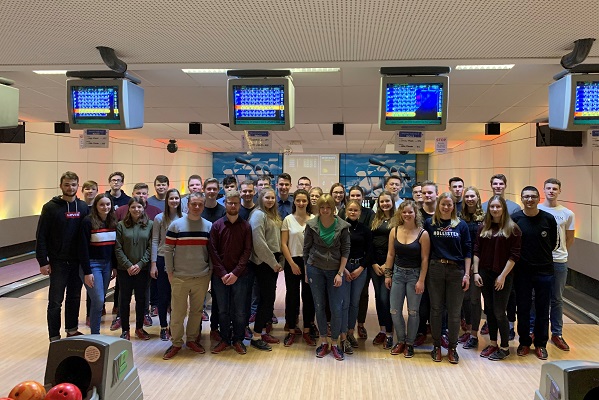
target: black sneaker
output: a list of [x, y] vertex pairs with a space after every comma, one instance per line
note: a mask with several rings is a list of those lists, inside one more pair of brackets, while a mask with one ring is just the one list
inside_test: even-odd
[[510, 355], [510, 353], [509, 349], [504, 350], [504, 349], [499, 348], [499, 349], [489, 356], [488, 359], [494, 361], [498, 361], [502, 360], [506, 358]]
[[442, 358], [441, 347], [437, 346], [435, 346], [431, 352], [431, 357], [433, 361], [437, 362], [441, 362], [442, 360]]
[[354, 335], [352, 334], [348, 334], [347, 336], [347, 340], [353, 348], [358, 348], [359, 346], [359, 345]]
[[479, 341], [477, 337], [471, 336], [465, 344], [464, 342], [463, 348], [465, 349], [469, 349], [478, 348], [478, 345]]
[[404, 357], [407, 358], [412, 358], [414, 355], [414, 346], [409, 344], [407, 344], [404, 350]]
[[255, 348], [262, 351], [271, 351], [272, 349], [272, 347], [267, 343], [264, 340], [260, 339], [256, 340], [252, 339], [250, 341], [250, 345]]
[[171, 338], [170, 329], [168, 328], [161, 328], [160, 333], [160, 339], [163, 341], [169, 341]]
[[383, 349], [390, 350], [393, 348], [393, 336], [386, 336], [385, 341], [383, 345]]
[[448, 359], [450, 363], [454, 364], [458, 364], [459, 362], [459, 356], [455, 347], [451, 347], [449, 348], [448, 349]]
[[343, 340], [342, 343], [341, 347], [342, 351], [346, 354], [353, 354], [353, 348], [349, 340]]

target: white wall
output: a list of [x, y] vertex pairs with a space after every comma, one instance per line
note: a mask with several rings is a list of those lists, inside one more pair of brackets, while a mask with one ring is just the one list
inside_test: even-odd
[[[135, 183], [146, 182], [152, 191], [153, 181], [156, 175], [163, 174], [170, 178], [171, 186], [186, 191], [187, 177], [192, 174], [199, 174], [204, 178], [210, 176], [212, 169], [212, 153], [199, 149], [179, 148], [178, 152], [173, 154], [167, 152], [165, 144], [152, 139], [136, 140], [111, 139], [109, 149], [79, 149], [79, 131], [73, 131], [69, 134], [54, 134], [54, 124], [46, 123], [26, 123], [26, 144], [0, 144], [0, 227], [5, 226], [2, 221], [39, 214], [44, 203], [55, 195], [60, 194], [59, 181], [61, 174], [68, 170], [76, 172], [80, 178], [80, 184], [89, 179], [97, 181], [102, 191], [108, 190], [108, 175], [114, 171], [122, 171], [125, 175], [124, 191], [129, 195]], [[11, 243], [10, 238], [11, 234], [8, 229], [0, 229], [0, 247]]]

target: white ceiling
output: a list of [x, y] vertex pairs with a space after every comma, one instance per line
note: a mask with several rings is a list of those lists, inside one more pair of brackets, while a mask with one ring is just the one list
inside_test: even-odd
[[[595, 0], [583, 0], [566, 4], [558, 0], [501, 1], [485, 2], [474, 0], [393, 1], [385, 0], [214, 0], [210, 1], [170, 0], [97, 1], [88, 3], [71, 0], [51, 2], [43, 0], [0, 0], [0, 76], [14, 80], [20, 89], [20, 118], [26, 121], [66, 121], [66, 77], [32, 74], [33, 69], [106, 69], [95, 46], [112, 46], [145, 88], [145, 124], [143, 129], [111, 132], [115, 137], [128, 138], [178, 139], [180, 146], [196, 146], [212, 151], [241, 151], [240, 135], [219, 124], [227, 121], [226, 82], [225, 74], [184, 74], [180, 68], [250, 68], [341, 67], [339, 73], [293, 74], [296, 91], [296, 127], [290, 132], [273, 133], [276, 151], [298, 141], [306, 152], [384, 152], [394, 133], [377, 129], [380, 66], [437, 65], [516, 63], [512, 71], [451, 71], [447, 131], [427, 134], [427, 151], [431, 151], [434, 137], [448, 136], [450, 148], [466, 140], [488, 140], [496, 137], [484, 137], [484, 122], [500, 121], [502, 135], [523, 124], [547, 119], [547, 86], [561, 69], [559, 59], [571, 50], [575, 39], [599, 36], [599, 9]], [[188, 136], [188, 122], [203, 122], [202, 136]], [[345, 136], [333, 136], [331, 123], [346, 123]], [[594, 46], [586, 63], [599, 62], [599, 45]]]

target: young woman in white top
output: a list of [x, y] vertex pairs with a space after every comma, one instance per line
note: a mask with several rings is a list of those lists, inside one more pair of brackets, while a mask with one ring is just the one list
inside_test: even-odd
[[284, 340], [284, 345], [289, 348], [295, 340], [297, 320], [300, 306], [300, 285], [301, 287], [302, 312], [304, 328], [301, 336], [308, 345], [315, 347], [316, 343], [310, 334], [310, 329], [314, 324], [315, 313], [314, 304], [310, 287], [305, 280], [305, 268], [303, 258], [304, 234], [306, 223], [313, 215], [308, 211], [309, 203], [309, 195], [307, 191], [299, 188], [293, 195], [292, 213], [283, 220], [281, 231], [281, 250], [286, 260], [284, 269], [286, 290], [285, 307], [285, 316], [289, 332]]

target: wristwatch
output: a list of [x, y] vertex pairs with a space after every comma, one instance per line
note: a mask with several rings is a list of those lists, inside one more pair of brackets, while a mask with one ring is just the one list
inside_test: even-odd
[[337, 272], [337, 276], [338, 274], [341, 278], [343, 276], [343, 272]]

